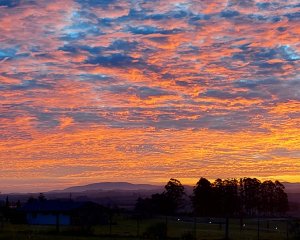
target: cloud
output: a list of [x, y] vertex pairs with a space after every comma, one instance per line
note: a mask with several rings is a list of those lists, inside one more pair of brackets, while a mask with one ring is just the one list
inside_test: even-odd
[[234, 99], [238, 98], [253, 99], [258, 98], [267, 99], [271, 97], [271, 95], [270, 94], [261, 92], [256, 90], [257, 91], [243, 91], [229, 92], [217, 90], [209, 90], [204, 93], [199, 95], [200, 96], [217, 98], [222, 99]]
[[299, 12], [295, 12], [293, 13], [289, 13], [284, 16], [289, 17], [287, 18], [291, 21], [297, 20], [295, 21], [299, 20], [300, 16], [300, 13]]
[[118, 54], [114, 54], [107, 56], [100, 56], [90, 57], [85, 63], [89, 64], [93, 64], [100, 65], [107, 67], [130, 67], [138, 63], [137, 60], [130, 56], [117, 53]]
[[143, 25], [141, 26], [137, 26], [131, 27], [130, 26], [128, 30], [134, 34], [140, 34], [144, 35], [155, 34], [172, 34], [180, 32], [180, 30], [178, 29], [164, 29], [151, 26]]
[[174, 93], [170, 91], [165, 90], [158, 87], [139, 86], [131, 85], [114, 85], [112, 86], [107, 88], [103, 88], [113, 93], [118, 94], [125, 94], [132, 95], [136, 96], [141, 99], [148, 99], [154, 97], [158, 97], [174, 95]]
[[167, 91], [163, 90], [159, 88], [142, 87], [140, 87], [136, 89], [137, 91], [137, 95], [142, 99], [144, 99], [155, 96], [156, 97], [167, 95], [170, 95], [171, 93]]
[[237, 11], [229, 10], [225, 10], [227, 11], [222, 11], [220, 15], [221, 17], [226, 18], [232, 18], [240, 15], [241, 14]]
[[100, 0], [102, 1], [94, 0], [77, 0], [75, 1], [81, 4], [83, 8], [86, 7], [98, 7], [105, 8], [112, 4], [113, 4], [117, 1], [113, 0]]
[[[196, 1], [192, 0], [170, 1], [89, 0], [41, 1], [32, 0], [28, 1], [0, 1], [0, 139], [0, 161], [5, 162], [2, 172], [2, 180], [8, 184], [19, 183], [18, 176], [23, 178], [27, 188], [39, 178], [43, 183], [44, 173], [48, 182], [51, 177], [60, 177], [51, 183], [70, 184], [86, 181], [116, 180], [153, 181], [172, 175], [182, 177], [197, 178], [200, 170], [209, 177], [237, 177], [241, 175], [253, 175], [261, 177], [286, 175], [293, 176], [298, 175], [299, 117], [300, 85], [299, 76], [300, 57], [298, 15], [299, 4], [297, 0], [283, 1], [256, 1], [228, 0]], [[39, 169], [32, 177], [32, 169]], [[59, 168], [60, 174], [54, 171]], [[78, 166], [78, 170], [70, 166]]]
[[108, 50], [116, 50], [121, 51], [128, 52], [132, 51], [136, 49], [138, 45], [138, 42], [133, 41], [131, 42], [120, 39], [118, 39], [113, 42], [112, 43], [107, 49]]
[[270, 85], [272, 86], [277, 85], [281, 82], [274, 78], [270, 78], [270, 79], [257, 80], [249, 79], [244, 79], [237, 81], [234, 83], [236, 87], [243, 88], [255, 89], [256, 88], [262, 86], [266, 86]]
[[52, 85], [47, 83], [40, 82], [36, 80], [25, 80], [20, 84], [9, 86], [8, 85], [8, 90], [12, 91], [21, 90], [30, 90], [47, 89], [53, 89]]
[[18, 6], [20, 3], [20, 1], [18, 0], [0, 0], [0, 6], [3, 6], [11, 8]]

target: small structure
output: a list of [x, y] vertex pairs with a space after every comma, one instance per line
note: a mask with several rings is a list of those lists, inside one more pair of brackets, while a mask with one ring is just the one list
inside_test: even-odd
[[28, 224], [33, 225], [55, 225], [58, 231], [61, 225], [67, 226], [72, 225], [77, 225], [83, 226], [104, 223], [106, 223], [108, 218], [106, 213], [106, 209], [100, 205], [92, 202], [75, 202], [70, 200], [66, 201], [54, 200], [45, 200], [41, 201], [37, 200], [25, 204], [22, 208], [26, 215], [26, 219]]

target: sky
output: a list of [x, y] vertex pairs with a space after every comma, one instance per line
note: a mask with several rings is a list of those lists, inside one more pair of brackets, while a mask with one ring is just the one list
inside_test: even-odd
[[254, 177], [300, 183], [300, 0], [167, 0], [0, 0], [0, 192], [45, 191], [51, 189], [60, 189], [74, 185], [106, 181], [126, 181], [134, 183], [165, 183], [171, 177], [179, 179], [184, 183], [195, 184], [201, 176], [211, 179], [222, 178]]

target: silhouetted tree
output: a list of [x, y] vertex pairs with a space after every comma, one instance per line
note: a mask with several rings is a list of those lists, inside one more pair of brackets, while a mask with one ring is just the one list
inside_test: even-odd
[[275, 211], [279, 214], [281, 215], [285, 213], [289, 210], [289, 206], [288, 197], [285, 191], [284, 190], [285, 188], [283, 184], [276, 180], [275, 183]]
[[260, 186], [260, 209], [259, 207], [260, 212], [267, 216], [281, 215], [285, 213], [288, 209], [288, 199], [287, 195], [284, 191], [284, 186], [278, 181], [273, 182], [270, 180], [268, 180], [263, 182]]
[[238, 210], [237, 208], [239, 205], [238, 186], [238, 180], [236, 179], [226, 179], [225, 181], [224, 179], [225, 193], [225, 201], [226, 205], [231, 213], [233, 214]]
[[212, 214], [215, 216], [223, 215], [224, 209], [224, 196], [223, 198], [224, 193], [224, 189], [223, 180], [219, 178], [212, 183], [213, 193], [213, 203], [214, 207], [212, 210]]
[[138, 198], [135, 208], [136, 213], [142, 217], [150, 217], [154, 214], [161, 214], [165, 215], [170, 214], [170, 209], [165, 193], [156, 193], [158, 194], [154, 194], [149, 198]]
[[249, 216], [253, 216], [257, 214], [260, 202], [260, 187], [261, 183], [258, 179], [254, 178], [241, 178], [240, 181], [240, 199], [242, 203], [242, 211], [246, 213]]
[[231, 216], [235, 215], [238, 211], [239, 202], [238, 191], [238, 181], [235, 179], [226, 179], [222, 181], [221, 179], [218, 179], [214, 182], [213, 187], [215, 201], [219, 201], [217, 203], [218, 207], [217, 208], [221, 214], [221, 215], [226, 216]]
[[138, 198], [137, 202], [135, 206], [135, 210], [139, 215], [144, 216], [148, 216], [152, 214], [156, 214], [171, 215], [175, 213], [181, 205], [183, 201], [183, 197], [185, 194], [183, 185], [176, 179], [170, 179], [168, 183], [165, 186], [165, 191], [161, 193], [154, 194], [149, 198]]
[[19, 208], [21, 207], [21, 203], [19, 199], [16, 204], [16, 207]]
[[[242, 178], [238, 181], [237, 179], [227, 179], [223, 180], [219, 178], [212, 183], [205, 178], [201, 177], [194, 188], [191, 198], [194, 214], [200, 216], [207, 216], [211, 217], [216, 216], [227, 217], [240, 215], [240, 224], [243, 225], [243, 217], [248, 216], [266, 215], [264, 216], [283, 215], [288, 209], [288, 197], [284, 190], [284, 186], [278, 181], [273, 182], [269, 180], [262, 183], [257, 178]], [[141, 216], [150, 216], [156, 214], [170, 215], [175, 213], [181, 206], [184, 200], [184, 188], [178, 179], [171, 179], [165, 186], [165, 192], [154, 194], [149, 198], [138, 198], [135, 208], [136, 212]]]
[[38, 200], [41, 201], [46, 201], [47, 200], [44, 194], [42, 193], [40, 193], [38, 197]]
[[143, 198], [139, 197], [135, 205], [135, 211], [138, 216], [143, 217], [148, 217], [152, 216], [153, 212], [153, 209], [152, 202], [151, 198]]
[[166, 205], [168, 214], [174, 214], [182, 205], [184, 199], [185, 192], [184, 187], [179, 180], [171, 178], [167, 184], [165, 186], [165, 192], [163, 193], [166, 201], [167, 207]]
[[37, 200], [37, 199], [32, 196], [30, 196], [27, 201], [27, 203], [33, 203], [39, 200]]
[[165, 194], [166, 193], [156, 193], [158, 194], [154, 194], [151, 196], [152, 210], [154, 213], [168, 215], [172, 209], [169, 205], [168, 202], [168, 200]]
[[5, 207], [8, 208], [9, 208], [10, 204], [8, 197], [9, 196], [6, 196]]
[[262, 183], [260, 186], [260, 200], [259, 209], [260, 213], [264, 213], [262, 214], [266, 216], [270, 216], [274, 215], [275, 205], [275, 185], [272, 181], [268, 180], [263, 182]]
[[201, 177], [199, 181], [197, 183], [193, 190], [193, 194], [191, 198], [195, 214], [197, 215], [204, 216], [210, 216], [213, 212], [212, 210], [214, 206], [214, 196], [213, 192], [212, 185], [208, 179]]

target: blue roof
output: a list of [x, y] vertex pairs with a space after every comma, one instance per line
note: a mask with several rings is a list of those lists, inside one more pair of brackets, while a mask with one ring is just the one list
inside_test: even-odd
[[50, 200], [45, 200], [43, 201], [35, 201], [25, 204], [22, 208], [23, 211], [30, 212], [66, 212], [82, 208], [83, 207], [92, 204], [97, 205], [99, 205], [94, 203], [88, 202], [78, 202], [70, 201]]

